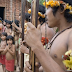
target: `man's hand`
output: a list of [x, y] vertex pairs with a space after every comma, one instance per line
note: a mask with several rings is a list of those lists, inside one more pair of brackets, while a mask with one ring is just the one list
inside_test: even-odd
[[20, 43], [20, 47], [24, 42], [24, 40], [23, 42], [21, 38]]
[[[24, 70], [27, 72], [33, 72], [33, 71], [31, 71], [31, 65], [29, 64], [29, 61], [26, 61], [25, 64], [26, 66], [25, 66]], [[35, 66], [37, 66], [38, 65], [38, 63], [35, 63]], [[37, 65], [36, 65], [37, 64]]]
[[27, 34], [25, 36], [25, 40], [28, 45], [32, 48], [36, 48], [34, 47], [39, 43], [37, 42], [41, 42], [41, 35], [40, 26], [37, 27], [39, 28], [35, 28], [35, 27], [32, 23], [28, 22], [27, 26], [28, 24]]
[[34, 72], [30, 70], [31, 68], [31, 67], [28, 61], [24, 63], [26, 64], [26, 65], [24, 69], [26, 72]]
[[20, 50], [22, 53], [26, 53], [29, 54], [29, 49], [27, 49], [27, 47], [22, 44], [20, 48]]

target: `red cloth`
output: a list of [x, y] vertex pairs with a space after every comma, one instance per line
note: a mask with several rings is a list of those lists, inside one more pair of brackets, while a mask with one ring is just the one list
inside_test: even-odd
[[14, 59], [12, 60], [7, 60], [5, 59], [6, 70], [10, 71], [14, 71], [14, 64], [15, 60]]
[[46, 38], [44, 37], [42, 37], [41, 41], [43, 45], [47, 44], [49, 40], [48, 40], [47, 36]]
[[5, 64], [5, 55], [0, 55], [0, 64], [1, 62], [4, 66]]

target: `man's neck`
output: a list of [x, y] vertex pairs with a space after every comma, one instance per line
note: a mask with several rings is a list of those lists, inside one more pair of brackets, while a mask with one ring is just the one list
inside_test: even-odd
[[58, 27], [59, 31], [60, 32], [69, 27], [72, 26], [72, 22], [70, 23], [65, 20], [62, 20], [59, 25]]

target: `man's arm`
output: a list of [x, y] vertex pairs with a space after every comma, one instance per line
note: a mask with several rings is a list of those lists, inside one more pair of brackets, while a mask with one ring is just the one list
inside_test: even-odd
[[[66, 72], [54, 61], [46, 51], [43, 46], [41, 42], [41, 35], [40, 28], [38, 29], [34, 28], [36, 27], [30, 23], [27, 24], [29, 28], [29, 30], [27, 30], [27, 35], [26, 33], [25, 39], [26, 43], [30, 46], [32, 50], [36, 55], [38, 59], [45, 71], [46, 72]], [[29, 67], [27, 66], [25, 70], [28, 70]], [[30, 71], [31, 70], [27, 71], [30, 72]], [[36, 42], [36, 43], [35, 44], [35, 42]]]
[[43, 47], [42, 43], [40, 42], [36, 45], [38, 46], [35, 46], [34, 50], [33, 50], [39, 60], [45, 71], [46, 72], [66, 72], [55, 62], [45, 50]]
[[29, 54], [29, 49], [23, 45], [21, 45], [20, 50], [23, 54], [24, 53]]
[[72, 50], [72, 30], [71, 30], [68, 36], [67, 41], [68, 50]]
[[[68, 51], [71, 50], [72, 50], [72, 29], [69, 34], [67, 39], [67, 43]], [[72, 71], [66, 71], [68, 72], [72, 72]]]
[[13, 49], [12, 50], [8, 48], [8, 52], [9, 52], [13, 55], [15, 55], [15, 45], [13, 45]]

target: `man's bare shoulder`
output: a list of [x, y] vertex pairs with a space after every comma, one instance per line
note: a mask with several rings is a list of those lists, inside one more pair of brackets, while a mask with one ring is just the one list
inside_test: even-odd
[[72, 29], [70, 29], [67, 40], [68, 48], [69, 51], [71, 49], [72, 51]]
[[72, 29], [69, 29], [68, 34], [68, 40], [72, 40]]

